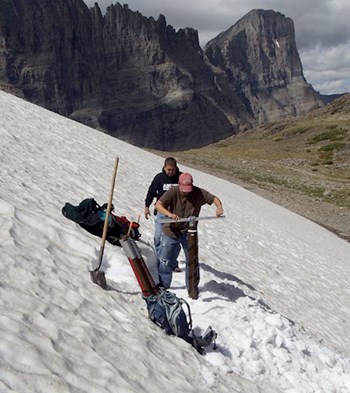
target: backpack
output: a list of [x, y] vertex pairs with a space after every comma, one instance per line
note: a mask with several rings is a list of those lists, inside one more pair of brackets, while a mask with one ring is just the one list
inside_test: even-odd
[[[188, 303], [183, 299], [178, 297], [173, 293], [164, 289], [163, 291], [156, 295], [151, 295], [145, 298], [147, 305], [148, 313], [151, 320], [162, 328], [168, 335], [175, 335], [181, 338], [187, 338], [192, 329], [192, 322], [190, 310]], [[188, 320], [182, 305], [187, 305], [189, 320]]]
[[[192, 326], [192, 320], [190, 307], [184, 299], [178, 297], [173, 293], [163, 289], [159, 289], [159, 293], [155, 295], [151, 295], [147, 297], [143, 296], [144, 300], [146, 301], [149, 318], [156, 324], [161, 327], [166, 334], [173, 335], [183, 339], [192, 345], [201, 355], [205, 352], [204, 348], [214, 342], [214, 350], [215, 348], [215, 340], [218, 334], [209, 326], [203, 335], [204, 336], [196, 336], [193, 331]], [[183, 308], [184, 304], [187, 308], [188, 318]]]
[[[79, 224], [84, 229], [96, 236], [102, 237], [105, 218], [106, 214], [107, 204], [101, 206], [92, 198], [87, 198], [80, 202], [79, 206], [74, 206], [67, 202], [62, 209], [62, 214], [67, 218]], [[128, 233], [130, 225], [130, 221], [124, 216], [119, 217], [112, 213], [114, 206], [112, 205], [110, 214], [108, 220], [107, 241], [114, 245], [121, 246], [119, 240], [122, 237]], [[139, 224], [135, 222], [132, 222], [129, 236], [130, 235], [133, 239], [138, 239], [141, 235], [139, 231]]]

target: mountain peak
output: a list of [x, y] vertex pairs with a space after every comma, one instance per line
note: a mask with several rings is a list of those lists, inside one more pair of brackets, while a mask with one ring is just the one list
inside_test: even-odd
[[287, 116], [297, 116], [309, 110], [323, 105], [321, 98], [306, 81], [303, 75], [302, 66], [296, 46], [293, 21], [282, 14], [271, 10], [252, 10], [226, 31], [220, 34], [206, 45], [205, 52], [211, 63], [223, 71], [228, 80], [221, 83], [230, 83], [232, 87], [243, 99], [247, 105], [247, 109], [260, 124], [274, 121]]

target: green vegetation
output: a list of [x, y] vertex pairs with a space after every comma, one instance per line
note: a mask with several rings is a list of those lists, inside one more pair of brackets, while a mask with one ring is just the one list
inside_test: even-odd
[[281, 134], [285, 137], [290, 137], [302, 134], [308, 131], [312, 127], [308, 126], [296, 126], [285, 129]]
[[[314, 144], [323, 141], [328, 140], [332, 141], [343, 140], [346, 134], [346, 130], [336, 129], [332, 129], [334, 130], [324, 132], [320, 134], [314, 136], [306, 142], [309, 144]], [[331, 126], [326, 127], [327, 128]]]
[[345, 147], [346, 145], [347, 144], [340, 142], [336, 142], [338, 143], [334, 143], [323, 146], [320, 149], [319, 147], [319, 151], [323, 151], [327, 152], [328, 151], [339, 150]]

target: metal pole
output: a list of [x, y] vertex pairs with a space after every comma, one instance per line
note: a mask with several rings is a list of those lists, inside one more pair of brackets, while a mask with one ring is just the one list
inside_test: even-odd
[[197, 299], [199, 294], [198, 287], [200, 279], [199, 265], [198, 254], [198, 237], [196, 221], [194, 216], [194, 219], [189, 221], [189, 228], [187, 233], [188, 243], [188, 287], [188, 291], [189, 297], [193, 299]]

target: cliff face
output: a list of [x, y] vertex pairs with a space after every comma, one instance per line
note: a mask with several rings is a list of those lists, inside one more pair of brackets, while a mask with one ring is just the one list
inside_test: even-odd
[[296, 46], [293, 21], [281, 14], [273, 11], [257, 10], [252, 10], [227, 31], [222, 33], [207, 44], [205, 48], [205, 52], [211, 63], [221, 71], [221, 84], [228, 84], [239, 96], [256, 121], [261, 124], [277, 120], [290, 115], [296, 116], [323, 105], [322, 99], [306, 81], [303, 75], [302, 66]]
[[94, 49], [90, 45], [92, 34], [90, 26], [92, 18], [89, 10], [79, 0], [70, 0], [49, 2], [45, 1], [1, 0], [1, 11], [6, 10], [0, 22], [0, 31], [2, 43], [0, 76], [2, 81], [6, 80], [15, 88], [21, 90], [25, 98], [33, 102], [65, 115], [69, 115], [75, 107], [86, 104], [91, 100], [96, 102], [96, 94], [98, 90], [98, 78], [96, 72], [98, 65]]
[[104, 104], [98, 118], [100, 126], [116, 136], [141, 146], [171, 150], [204, 145], [232, 134], [236, 129], [227, 118], [226, 113], [219, 105], [222, 100], [213, 82], [212, 68], [204, 62], [203, 53], [199, 45], [197, 32], [192, 29], [184, 29], [177, 32], [171, 27], [167, 25], [164, 17], [160, 16], [158, 20], [146, 17], [118, 5], [108, 7], [103, 26], [103, 39], [105, 51], [105, 87]]
[[98, 6], [89, 9], [82, 0], [0, 0], [0, 86], [18, 94], [35, 103], [142, 147], [172, 150], [199, 147], [229, 136], [243, 128], [289, 114], [298, 114], [317, 105], [317, 95], [304, 80], [295, 42], [292, 22], [271, 10], [267, 19], [261, 11], [253, 11], [232, 28], [211, 41], [203, 52], [199, 45], [197, 31], [188, 28], [175, 31], [161, 15], [157, 20], [145, 17], [119, 4], [109, 6], [103, 17]]

